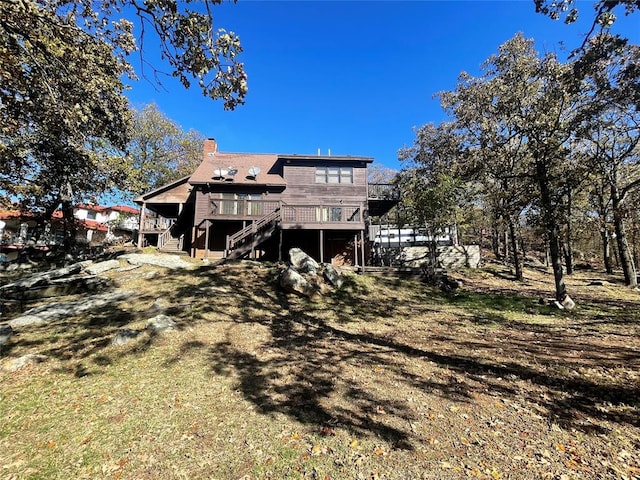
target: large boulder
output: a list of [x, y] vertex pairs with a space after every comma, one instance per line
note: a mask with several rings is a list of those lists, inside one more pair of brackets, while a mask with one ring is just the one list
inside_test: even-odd
[[281, 272], [279, 283], [282, 288], [287, 291], [301, 294], [309, 297], [316, 293], [315, 289], [312, 286], [293, 266], [290, 266]]
[[165, 254], [146, 254], [133, 253], [120, 256], [120, 258], [125, 260], [133, 265], [150, 265], [162, 267], [169, 269], [190, 269], [194, 267], [194, 265], [182, 259], [179, 255]]
[[93, 275], [97, 275], [113, 269], [120, 268], [120, 261], [113, 259], [115, 260], [110, 260], [99, 262], [89, 266], [85, 270], [86, 272]]
[[305, 273], [316, 274], [320, 268], [320, 264], [305, 252], [299, 248], [293, 248], [289, 249], [290, 263], [297, 271], [301, 273]]
[[154, 317], [147, 320], [146, 324], [146, 328], [154, 333], [159, 334], [175, 330], [177, 329], [177, 325], [175, 321], [172, 317], [163, 314], [159, 314]]
[[341, 275], [333, 265], [329, 264], [323, 264], [323, 278], [336, 288], [340, 288], [343, 284], [343, 280]]
[[279, 279], [280, 286], [286, 291], [298, 293], [307, 297], [311, 297], [317, 294], [325, 294], [332, 290], [332, 288], [340, 288], [343, 284], [343, 280], [339, 272], [333, 265], [327, 264], [320, 264], [305, 252], [298, 248], [292, 248], [290, 251], [290, 262], [286, 269], [281, 272]]
[[13, 328], [46, 323], [73, 316], [90, 310], [109, 309], [116, 303], [130, 298], [136, 295], [134, 291], [114, 291], [90, 296], [82, 299], [65, 302], [58, 302], [44, 305], [30, 309], [25, 312], [20, 316], [14, 318], [7, 323]]

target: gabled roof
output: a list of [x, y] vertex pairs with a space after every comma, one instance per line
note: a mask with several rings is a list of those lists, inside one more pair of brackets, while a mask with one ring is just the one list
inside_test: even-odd
[[293, 154], [289, 155], [281, 154], [231, 153], [219, 152], [215, 139], [206, 139], [204, 144], [202, 161], [190, 177], [185, 177], [146, 193], [134, 199], [134, 203], [152, 202], [159, 203], [168, 201], [162, 197], [171, 193], [180, 191], [183, 197], [188, 193], [183, 187], [185, 183], [192, 185], [213, 184], [217, 183], [222, 184], [249, 186], [257, 185], [286, 187], [287, 183], [282, 174], [282, 163], [324, 164], [338, 162], [359, 163], [363, 166], [368, 163], [373, 162], [373, 158], [360, 156], [303, 155]]
[[92, 220], [82, 220], [76, 219], [76, 221], [79, 221], [85, 228], [89, 230], [102, 231], [108, 231], [108, 226], [105, 224]]
[[106, 206], [95, 204], [78, 204], [74, 206], [74, 209], [80, 209], [97, 212], [104, 212], [113, 211], [132, 214], [137, 215], [139, 214], [139, 210], [133, 207], [123, 205], [111, 206]]
[[124, 205], [119, 205], [115, 206], [109, 207], [110, 210], [135, 215], [139, 215], [140, 211], [136, 208]]
[[[158, 196], [159, 195], [185, 185], [188, 187], [187, 183], [190, 177], [186, 176], [179, 179], [169, 183], [151, 191], [145, 193], [133, 199], [134, 202], [141, 205], [148, 200]], [[186, 200], [185, 192], [189, 193], [187, 191], [181, 192], [181, 196], [185, 196], [184, 200]]]
[[104, 206], [96, 204], [78, 204], [73, 207], [76, 209], [80, 209], [97, 212], [102, 212], [109, 209], [109, 207]]

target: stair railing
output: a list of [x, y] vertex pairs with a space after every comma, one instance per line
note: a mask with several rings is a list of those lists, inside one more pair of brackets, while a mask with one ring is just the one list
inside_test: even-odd
[[228, 256], [230, 252], [237, 248], [238, 245], [251, 236], [255, 236], [262, 231], [263, 231], [276, 222], [281, 220], [280, 207], [270, 213], [253, 222], [234, 234], [227, 236], [225, 256]]
[[169, 228], [162, 232], [158, 237], [157, 247], [160, 249], [164, 247], [172, 237], [171, 232], [172, 227], [169, 227]]

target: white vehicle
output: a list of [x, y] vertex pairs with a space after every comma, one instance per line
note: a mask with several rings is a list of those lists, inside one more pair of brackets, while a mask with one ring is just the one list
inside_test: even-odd
[[[373, 237], [373, 244], [374, 248], [394, 248], [409, 246], [416, 246], [425, 245], [430, 242], [430, 238], [423, 229], [417, 228], [396, 228], [383, 226], [382, 228], [378, 229]], [[443, 234], [436, 236], [436, 242], [441, 245], [449, 245], [454, 244], [455, 234], [455, 227], [451, 227], [446, 229]]]
[[410, 246], [419, 244], [423, 244], [427, 242], [427, 237], [423, 235], [417, 234], [415, 230], [411, 228], [407, 229], [387, 229], [381, 230], [374, 236], [374, 245], [381, 247], [389, 247]]

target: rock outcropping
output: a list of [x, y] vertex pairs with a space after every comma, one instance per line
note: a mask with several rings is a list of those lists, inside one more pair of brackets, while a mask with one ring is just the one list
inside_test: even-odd
[[342, 276], [335, 267], [329, 264], [320, 264], [315, 260], [299, 248], [292, 248], [289, 252], [290, 261], [286, 268], [281, 271], [279, 278], [279, 284], [286, 291], [296, 293], [308, 297], [325, 294], [335, 288], [340, 288], [344, 282]]

